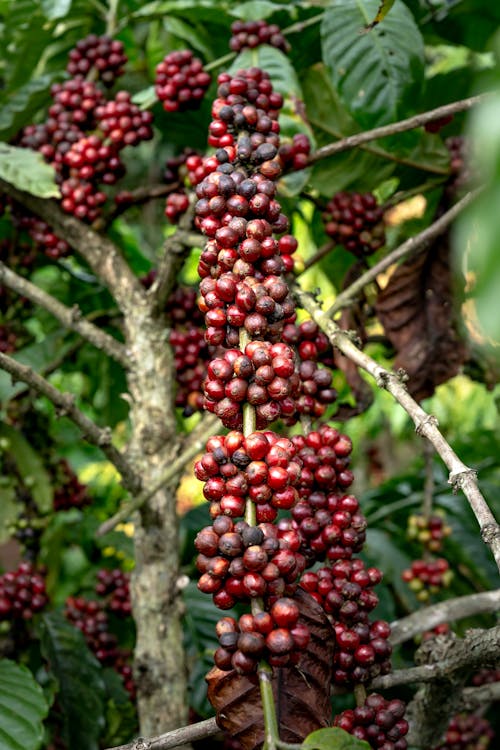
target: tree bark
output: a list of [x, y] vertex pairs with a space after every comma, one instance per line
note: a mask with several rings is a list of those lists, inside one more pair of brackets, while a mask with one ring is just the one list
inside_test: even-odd
[[[165, 487], [155, 493], [136, 515], [134, 540], [136, 565], [132, 574], [131, 591], [134, 620], [136, 624], [135, 674], [141, 735], [150, 736], [187, 724], [186, 675], [181, 623], [182, 602], [178, 585], [178, 533], [175, 491], [172, 487]], [[142, 296], [137, 299], [133, 315], [126, 316], [127, 352], [131, 361], [128, 380], [131, 403], [130, 417], [132, 430], [128, 451], [129, 460], [143, 481], [143, 491], [157, 487], [159, 478], [172, 462], [176, 455], [175, 420], [172, 391], [172, 356], [164, 321], [152, 317], [146, 300]]]

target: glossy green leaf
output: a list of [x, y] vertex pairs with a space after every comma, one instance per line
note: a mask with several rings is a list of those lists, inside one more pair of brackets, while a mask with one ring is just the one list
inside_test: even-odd
[[366, 30], [373, 28], [383, 20], [394, 4], [395, 0], [381, 0], [377, 13], [374, 19], [366, 26]]
[[42, 630], [41, 643], [43, 656], [47, 659], [50, 670], [59, 683], [59, 691], [57, 698], [62, 710], [64, 723], [63, 734], [68, 745], [74, 750], [99, 750], [99, 737], [104, 726], [104, 684], [99, 663], [87, 647], [83, 634], [69, 623], [60, 613], [53, 612], [42, 616]]
[[41, 746], [43, 738], [43, 720], [48, 712], [48, 705], [42, 689], [36, 681], [29, 669], [12, 661], [4, 659], [0, 661], [0, 747], [4, 750], [38, 750]]
[[360, 740], [338, 727], [330, 727], [314, 731], [308, 736], [301, 745], [304, 750], [369, 750], [369, 745], [367, 742]]
[[71, 8], [72, 0], [41, 0], [42, 9], [47, 19], [52, 20], [63, 18], [67, 15]]
[[19, 431], [8, 425], [1, 423], [0, 428], [0, 436], [8, 440], [9, 445], [8, 449], [12, 459], [16, 464], [24, 483], [28, 486], [40, 513], [45, 513], [52, 509], [53, 491], [51, 480], [38, 453], [34, 450], [26, 439]]
[[[345, 190], [355, 185], [358, 190], [372, 189], [375, 185], [391, 176], [395, 168], [395, 163], [387, 159], [383, 150], [380, 156], [372, 150], [361, 150], [357, 149], [342, 153], [315, 163], [312, 170], [311, 183], [320, 193], [330, 196], [340, 190]], [[358, 127], [342, 105], [323, 66], [317, 66], [307, 72], [302, 82], [307, 109], [308, 119], [313, 129], [318, 148], [357, 131]]]
[[0, 110], [0, 137], [7, 140], [18, 132], [32, 117], [41, 107], [49, 101], [49, 95], [50, 87], [56, 78], [52, 75], [44, 75], [31, 80], [8, 97], [6, 101], [2, 103]]
[[17, 188], [36, 196], [44, 198], [55, 197], [60, 197], [60, 191], [55, 182], [55, 173], [53, 167], [46, 163], [40, 153], [28, 149], [12, 146], [6, 143], [0, 143], [0, 178], [11, 184]]
[[376, 15], [380, 0], [338, 0], [326, 10], [321, 29], [323, 58], [343, 102], [356, 120], [366, 129], [396, 120], [415, 104], [410, 100], [419, 90], [423, 82], [424, 47], [422, 37], [410, 11], [402, 1], [398, 0], [382, 24], [366, 33], [359, 33]]
[[237, 18], [247, 21], [257, 20], [263, 20], [269, 17], [275, 12], [283, 9], [283, 5], [269, 0], [254, 0], [251, 2], [246, 2], [238, 4], [231, 8], [231, 14]]
[[252, 50], [245, 50], [240, 53], [233, 62], [229, 70], [233, 75], [237, 70], [255, 66], [265, 70], [269, 75], [273, 85], [274, 90], [280, 92], [284, 97], [289, 99], [295, 97], [302, 100], [302, 91], [295, 71], [288, 58], [284, 53], [277, 49], [268, 45], [262, 45]]

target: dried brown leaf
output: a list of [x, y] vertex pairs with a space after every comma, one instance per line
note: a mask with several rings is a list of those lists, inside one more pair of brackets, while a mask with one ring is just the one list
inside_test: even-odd
[[[297, 666], [289, 669], [275, 669], [272, 683], [281, 740], [292, 742], [300, 742], [312, 731], [329, 725], [331, 716], [330, 691], [335, 635], [323, 609], [305, 592], [299, 589], [294, 596], [300, 607], [300, 621], [310, 627], [311, 641]], [[207, 676], [208, 688], [208, 698], [216, 710], [217, 724], [239, 742], [244, 750], [255, 750], [264, 744], [263, 717], [258, 676], [239, 676], [235, 671], [225, 672], [213, 667]]]
[[433, 394], [437, 385], [445, 382], [457, 374], [467, 355], [465, 343], [459, 338], [453, 300], [448, 238], [443, 237], [424, 252], [400, 265], [391, 276], [388, 285], [379, 294], [376, 306], [377, 315], [397, 353], [394, 365], [395, 369], [403, 369], [409, 376], [407, 387], [411, 395], [418, 401]]

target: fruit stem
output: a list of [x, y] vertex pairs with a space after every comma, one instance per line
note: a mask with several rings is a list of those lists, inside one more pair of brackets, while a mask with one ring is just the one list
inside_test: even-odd
[[[259, 680], [263, 710], [265, 737], [264, 750], [276, 750], [279, 736], [272, 686], [273, 669], [266, 662], [261, 661], [259, 667]], [[256, 414], [255, 409], [250, 403], [245, 403], [243, 407], [243, 433], [245, 437], [256, 430]], [[252, 526], [256, 526], [256, 513], [255, 504], [247, 497], [245, 509], [245, 521]], [[248, 333], [244, 328], [240, 328], [239, 337], [239, 348], [243, 353], [250, 340]], [[262, 598], [252, 598], [251, 603], [252, 615], [264, 611]]]
[[[256, 429], [256, 416], [255, 409], [250, 403], [244, 403], [243, 408], [243, 435], [246, 437]], [[249, 525], [254, 526], [256, 525], [256, 511], [254, 503], [247, 497], [245, 509], [245, 520]], [[244, 328], [240, 328], [239, 337], [239, 346], [241, 351], [244, 352], [246, 347], [250, 340], [250, 338], [247, 332]]]
[[325, 14], [322, 12], [306, 20], [297, 22], [283, 29], [282, 33], [285, 35], [302, 32], [304, 29], [309, 27], [319, 22], [321, 22]]
[[354, 695], [356, 703], [356, 706], [361, 706], [365, 703], [367, 695], [365, 687], [363, 684], [357, 684], [354, 688]]
[[108, 5], [108, 11], [106, 14], [106, 34], [109, 36], [113, 36], [117, 29], [117, 14], [118, 10], [119, 0], [109, 0]]
[[203, 68], [205, 72], [209, 72], [214, 69], [225, 65], [225, 63], [230, 62], [236, 57], [236, 52], [231, 52], [206, 64]]
[[265, 737], [264, 750], [276, 750], [279, 742], [279, 734], [272, 684], [273, 669], [265, 662], [261, 661], [259, 665], [259, 678], [261, 697], [263, 710]]

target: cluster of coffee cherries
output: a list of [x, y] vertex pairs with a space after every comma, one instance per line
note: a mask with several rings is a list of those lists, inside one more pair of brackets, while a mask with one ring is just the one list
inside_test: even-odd
[[12, 329], [9, 325], [2, 324], [0, 327], [0, 352], [6, 354], [10, 353], [15, 352], [18, 347], [18, 338], [16, 333]]
[[106, 598], [106, 607], [115, 614], [121, 617], [125, 617], [130, 615], [132, 611], [129, 586], [130, 584], [130, 576], [119, 569], [102, 569], [97, 572], [97, 582], [95, 587], [95, 591], [98, 596]]
[[471, 682], [472, 685], [477, 687], [482, 685], [495, 683], [496, 682], [500, 682], [500, 667], [493, 669], [482, 669], [473, 675]]
[[376, 567], [366, 568], [361, 559], [338, 560], [333, 565], [304, 573], [299, 584], [324, 608], [332, 623], [336, 634], [337, 649], [335, 653], [333, 681], [335, 685], [346, 686], [365, 683], [380, 674], [385, 674], [390, 671], [391, 646], [388, 640], [390, 633], [390, 625], [384, 620], [369, 621], [369, 613], [378, 605], [378, 597], [372, 589], [382, 580], [382, 574]]
[[170, 112], [182, 111], [199, 108], [202, 100], [211, 82], [211, 75], [204, 71], [202, 61], [194, 56], [190, 49], [170, 52], [156, 67], [155, 86], [156, 95], [161, 102], [165, 111]]
[[13, 221], [16, 227], [27, 232], [34, 244], [36, 248], [40, 248], [49, 259], [57, 259], [66, 256], [70, 250], [69, 244], [64, 240], [60, 239], [46, 222], [25, 211], [21, 211], [19, 207], [15, 203], [11, 205], [11, 213]]
[[284, 171], [298, 171], [305, 168], [308, 164], [311, 147], [311, 142], [306, 134], [299, 133], [294, 135], [290, 143], [283, 143], [278, 150], [278, 157]]
[[[296, 325], [295, 309], [283, 274], [293, 266], [292, 256], [297, 247], [276, 197], [276, 181], [282, 173], [278, 116], [283, 101], [264, 72], [255, 68], [219, 76], [217, 97], [212, 108], [209, 142], [217, 151], [206, 160], [188, 157], [197, 184], [196, 225], [208, 238], [199, 260], [200, 310], [204, 313], [209, 345], [228, 347], [209, 362], [204, 386], [205, 408], [217, 414], [230, 433], [208, 439], [204, 455], [195, 464], [195, 476], [204, 483], [203, 491], [213, 523], [200, 531], [195, 541], [200, 589], [210, 595], [221, 610], [250, 601], [253, 611], [237, 619], [225, 617], [217, 625], [219, 647], [214, 654], [217, 668], [242, 674], [254, 673], [261, 658], [277, 668], [298, 665], [311, 636], [301, 617], [297, 585], [313, 593], [322, 606], [329, 594], [329, 612], [338, 644], [339, 660], [333, 665], [337, 684], [348, 688], [390, 670], [389, 624], [368, 617], [379, 600], [371, 588], [382, 579], [379, 571], [353, 559], [365, 540], [366, 522], [353, 495], [345, 494], [354, 477], [349, 465], [352, 444], [348, 437], [325, 425], [291, 440], [265, 428], [276, 419], [291, 425], [300, 413], [297, 403], [305, 396], [302, 412], [317, 417], [325, 411], [318, 395], [326, 391], [328, 403], [334, 398], [330, 372], [319, 363], [332, 353], [315, 324]], [[318, 560], [329, 560], [322, 573], [306, 572]], [[395, 722], [384, 729], [396, 734]]]
[[185, 417], [203, 408], [202, 382], [206, 376], [206, 369], [210, 354], [210, 349], [205, 340], [203, 325], [203, 316], [200, 312], [197, 305], [197, 295], [194, 288], [179, 286], [170, 296], [166, 306], [166, 311], [171, 322], [171, 329], [169, 339], [174, 355], [174, 366], [177, 386], [176, 397], [176, 406], [183, 408]]
[[231, 28], [232, 35], [229, 44], [231, 50], [235, 52], [239, 52], [243, 49], [253, 49], [263, 44], [275, 47], [285, 53], [289, 51], [290, 47], [279, 27], [275, 24], [268, 24], [265, 20], [253, 21], [245, 21], [239, 20], [232, 23]]
[[243, 520], [234, 521], [229, 516], [221, 515], [214, 519], [213, 524], [201, 530], [195, 539], [195, 547], [199, 553], [196, 562], [197, 568], [201, 575], [197, 587], [204, 593], [212, 594], [214, 603], [221, 609], [229, 609], [239, 601], [248, 601], [256, 597], [265, 597], [271, 599], [287, 594], [291, 595], [295, 592], [298, 578], [305, 568], [305, 559], [298, 552], [299, 541], [297, 536], [281, 532], [274, 524], [266, 523], [251, 527]]
[[196, 477], [204, 483], [203, 494], [210, 503], [210, 515], [214, 518], [220, 515], [227, 515], [234, 519], [244, 515], [246, 497], [255, 504], [258, 523], [275, 521], [279, 509], [291, 509], [299, 497], [295, 486], [298, 482], [302, 464], [296, 460], [296, 449], [291, 441], [270, 431], [262, 432], [253, 432], [244, 438], [243, 433], [233, 430], [225, 436], [214, 436], [207, 441], [205, 454], [196, 463], [194, 468]]
[[[121, 91], [108, 101], [98, 83], [99, 79], [110, 85], [121, 74], [126, 60], [121, 43], [92, 35], [80, 41], [75, 49], [70, 52], [68, 67], [76, 71], [72, 79], [52, 85], [51, 92], [53, 102], [49, 109], [47, 120], [43, 123], [25, 127], [18, 138], [19, 145], [39, 151], [48, 163], [54, 167], [62, 195], [61, 206], [63, 210], [90, 224], [100, 218], [107, 196], [100, 187], [115, 184], [126, 172], [119, 153], [127, 146], [136, 146], [141, 142], [152, 138], [152, 113], [142, 111], [133, 103], [129, 92]], [[13, 211], [21, 226], [28, 231], [38, 245], [51, 257], [59, 257], [68, 252], [68, 246], [56, 237], [49, 226], [15, 207]], [[97, 80], [86, 79], [84, 75], [91, 74], [97, 70]]]
[[243, 614], [238, 621], [231, 617], [225, 617], [218, 621], [216, 628], [219, 645], [214, 654], [214, 660], [217, 667], [224, 671], [236, 670], [240, 674], [250, 674], [257, 671], [259, 661], [263, 659], [273, 667], [287, 667], [298, 663], [310, 640], [310, 634], [306, 625], [300, 622], [299, 608], [293, 598], [281, 597], [275, 600], [268, 611], [262, 611], [255, 614]]
[[63, 459], [59, 461], [54, 470], [54, 480], [55, 486], [54, 490], [53, 505], [55, 511], [68, 510], [74, 508], [82, 508], [88, 505], [92, 502], [88, 492], [87, 486], [79, 481], [76, 475], [66, 460]]
[[453, 717], [450, 721], [444, 738], [444, 742], [433, 750], [487, 750], [495, 734], [490, 722], [485, 718], [478, 714], [470, 713], [472, 714], [459, 714]]
[[38, 572], [31, 562], [23, 561], [16, 570], [7, 572], [0, 576], [0, 620], [30, 620], [37, 613], [43, 610], [48, 603], [44, 576]]
[[411, 514], [408, 519], [407, 537], [420, 543], [426, 549], [431, 552], [437, 552], [441, 550], [443, 540], [449, 536], [452, 532], [451, 528], [445, 521], [444, 514], [438, 512], [428, 517], [423, 514]]
[[359, 193], [339, 192], [332, 197], [322, 215], [325, 231], [335, 242], [342, 245], [357, 257], [362, 258], [373, 253], [385, 244], [385, 230], [383, 220], [383, 210], [377, 203], [375, 196], [370, 193], [361, 194]]
[[105, 35], [99, 36], [92, 34], [77, 42], [75, 48], [70, 51], [68, 63], [66, 69], [71, 76], [87, 76], [92, 70], [106, 86], [112, 86], [117, 78], [123, 75], [127, 58], [124, 52], [124, 47], [122, 42]]
[[285, 343], [295, 346], [298, 354], [301, 360], [308, 360], [317, 361], [322, 363], [329, 367], [334, 367], [332, 347], [326, 335], [320, 330], [318, 325], [311, 319], [306, 319], [299, 324], [295, 323], [285, 325], [282, 334], [282, 338]]
[[[238, 346], [239, 340], [239, 329], [243, 327], [252, 338], [272, 340], [279, 340], [284, 324], [295, 319], [295, 306], [287, 284], [276, 274], [270, 274], [259, 280], [254, 276], [248, 276], [242, 280], [235, 271], [225, 271], [216, 279], [206, 276], [202, 281], [200, 287], [201, 296], [200, 309], [205, 313], [206, 335], [207, 342], [212, 345]], [[240, 244], [239, 253], [245, 257], [253, 259], [256, 254], [251, 252], [257, 245], [257, 253], [261, 253], [262, 244], [257, 240], [246, 239]], [[218, 251], [214, 241], [209, 243], [201, 255], [203, 264], [210, 260], [209, 255], [221, 258], [235, 251]], [[245, 265], [249, 265], [254, 260], [244, 260]]]
[[122, 677], [125, 688], [133, 699], [135, 695], [135, 688], [132, 676], [132, 670], [130, 665], [131, 655], [129, 651], [120, 647], [116, 635], [111, 630], [106, 604], [100, 601], [87, 599], [83, 597], [70, 597], [66, 600], [64, 613], [69, 622], [82, 632], [88, 646], [101, 664], [112, 668]]
[[296, 400], [300, 392], [300, 377], [295, 371], [294, 353], [292, 349], [285, 344], [271, 344], [267, 341], [251, 341], [245, 348], [244, 353], [237, 349], [226, 350], [223, 357], [218, 357], [210, 361], [207, 368], [207, 377], [203, 384], [203, 390], [205, 397], [204, 407], [217, 415], [225, 426], [234, 429], [241, 428], [243, 420], [243, 405], [248, 403], [255, 407], [257, 428], [263, 428], [280, 417], [294, 416], [296, 409]]
[[418, 600], [423, 602], [427, 602], [431, 596], [439, 593], [443, 588], [447, 588], [450, 584], [453, 575], [448, 562], [445, 558], [428, 559], [422, 559], [413, 561], [410, 568], [402, 571], [402, 578], [415, 593]]
[[357, 738], [365, 741], [375, 750], [406, 750], [407, 744], [405, 737], [409, 727], [408, 722], [404, 719], [405, 703], [398, 699], [388, 700], [375, 692], [366, 697], [364, 703], [353, 709], [349, 709], [336, 716], [334, 720], [334, 725], [343, 729]]

